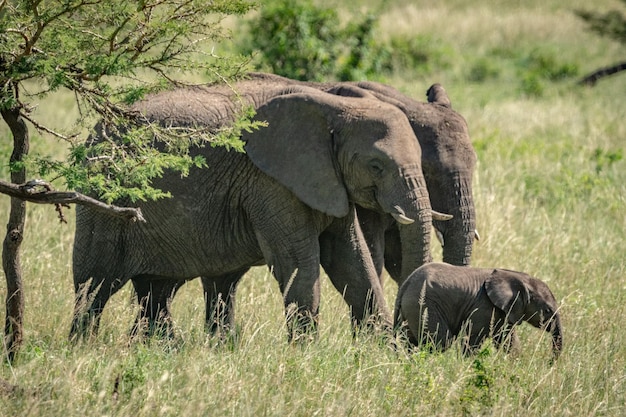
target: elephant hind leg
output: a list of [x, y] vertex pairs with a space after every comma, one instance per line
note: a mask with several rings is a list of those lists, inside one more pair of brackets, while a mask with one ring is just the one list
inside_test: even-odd
[[69, 337], [70, 340], [75, 342], [79, 340], [94, 337], [98, 332], [101, 316], [105, 306], [111, 296], [121, 289], [128, 279], [100, 279], [92, 275], [90, 278], [80, 279], [75, 278], [75, 305]]
[[434, 309], [430, 309], [421, 307], [412, 312], [414, 318], [420, 317], [416, 320], [409, 320], [410, 342], [417, 346], [432, 351], [445, 351], [451, 346], [456, 337], [451, 331], [446, 321], [441, 319]]
[[174, 279], [165, 279], [161, 277], [149, 275], [140, 275], [132, 279], [132, 281], [140, 308], [139, 312], [131, 331], [131, 336], [141, 336], [148, 337], [156, 334], [165, 337], [171, 338], [174, 336], [172, 319], [170, 309], [172, 299], [178, 290], [186, 281]]
[[239, 281], [250, 268], [244, 268], [242, 270], [220, 276], [202, 277], [202, 284], [205, 298], [206, 318], [205, 324], [207, 332], [212, 335], [216, 335], [220, 336], [229, 334], [234, 330], [235, 322], [235, 306], [236, 290]]

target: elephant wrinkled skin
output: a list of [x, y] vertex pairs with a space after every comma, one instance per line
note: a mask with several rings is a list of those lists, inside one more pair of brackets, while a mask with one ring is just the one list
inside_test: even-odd
[[[461, 115], [452, 109], [451, 102], [444, 88], [439, 84], [433, 84], [426, 92], [428, 102], [419, 102], [401, 93], [392, 87], [381, 83], [369, 82], [314, 83], [293, 80], [272, 74], [260, 73], [250, 73], [252, 79], [264, 81], [269, 84], [306, 85], [337, 95], [375, 98], [399, 108], [407, 116], [422, 151], [422, 166], [432, 209], [436, 212], [452, 215], [451, 220], [432, 220], [443, 249], [443, 262], [455, 265], [470, 265], [474, 240], [478, 239], [472, 189], [472, 181], [477, 159], [470, 138], [467, 123]], [[425, 262], [422, 254], [415, 247], [415, 225], [403, 226], [357, 207], [361, 223], [380, 274], [383, 264], [391, 277], [400, 285], [409, 274]], [[381, 227], [386, 228], [381, 235]]]
[[554, 296], [545, 283], [524, 273], [501, 269], [462, 267], [441, 263], [431, 263], [416, 270], [401, 286], [397, 296], [394, 313], [394, 328], [399, 329], [405, 322], [409, 343], [416, 345], [428, 345], [441, 350], [447, 349], [459, 334], [464, 333], [465, 338], [462, 344], [465, 353], [470, 353], [478, 349], [487, 337], [492, 337], [496, 346], [504, 345], [506, 349], [518, 349], [519, 341], [513, 327], [524, 321], [551, 333], [554, 359], [558, 357], [562, 349], [562, 330], [558, 306]]
[[[427, 91], [428, 103], [419, 102], [404, 95], [390, 86], [372, 82], [315, 83], [298, 81], [271, 74], [261, 73], [249, 73], [250, 81], [239, 85], [240, 92], [259, 101], [266, 97], [259, 90], [275, 88], [279, 86], [295, 88], [304, 86], [321, 90], [335, 95], [379, 100], [397, 107], [406, 115], [416, 136], [422, 151], [422, 168], [434, 216], [432, 223], [443, 246], [443, 261], [457, 265], [469, 265], [474, 241], [478, 238], [472, 192], [472, 179], [476, 163], [476, 155], [472, 146], [466, 120], [451, 108], [451, 102], [442, 86], [434, 83]], [[378, 274], [381, 278], [383, 265], [399, 286], [413, 270], [432, 260], [429, 249], [423, 246], [424, 237], [430, 233], [431, 224], [420, 221], [407, 225], [399, 224], [392, 216], [357, 205], [357, 217], [371, 253]], [[214, 332], [234, 323], [234, 303], [237, 284], [246, 270], [227, 276], [202, 277], [203, 289], [206, 302], [206, 319], [209, 330]], [[337, 274], [351, 275], [349, 265], [342, 263], [332, 236], [328, 234], [320, 237], [320, 248], [322, 255], [334, 258]], [[176, 292], [179, 285], [174, 284], [159, 292], [160, 298], [155, 300], [155, 292], [149, 294], [147, 288], [139, 289], [145, 297], [149, 296], [152, 309], [169, 304], [168, 298]], [[453, 217], [449, 220], [438, 213], [448, 214]], [[164, 313], [155, 311], [155, 315]]]
[[[194, 148], [192, 153], [205, 156], [208, 168], [192, 169], [186, 179], [168, 171], [154, 183], [156, 187], [171, 192], [173, 198], [139, 203], [147, 223], [128, 224], [81, 206], [77, 210], [73, 263], [76, 301], [71, 338], [97, 331], [101, 314], [109, 298], [131, 279], [142, 307], [139, 320], [148, 319], [150, 326], [169, 314], [167, 301], [184, 281], [200, 276], [210, 278], [222, 295], [234, 296], [233, 282], [252, 266], [266, 264], [270, 266], [283, 294], [290, 334], [297, 337], [317, 327], [319, 303], [319, 277], [321, 264], [350, 307], [354, 323], [362, 323], [373, 312], [388, 315], [371, 256], [356, 218], [355, 204], [393, 216], [400, 221], [430, 225], [431, 209], [421, 169], [421, 153], [413, 132], [404, 114], [395, 107], [379, 101], [336, 96], [305, 87], [270, 88], [264, 83], [249, 81], [247, 89], [236, 85], [235, 91], [244, 91], [243, 100], [255, 106], [258, 120], [268, 121], [268, 126], [241, 136], [246, 144], [246, 154], [210, 147]], [[160, 93], [134, 105], [148, 121], [173, 126], [203, 125], [217, 129], [232, 120], [238, 96], [229, 87], [196, 87]], [[99, 125], [91, 139], [96, 142], [103, 138], [106, 127]], [[320, 250], [321, 241], [330, 241], [330, 250]], [[429, 245], [429, 234], [425, 233], [420, 244]], [[232, 301], [221, 299], [219, 305]]]

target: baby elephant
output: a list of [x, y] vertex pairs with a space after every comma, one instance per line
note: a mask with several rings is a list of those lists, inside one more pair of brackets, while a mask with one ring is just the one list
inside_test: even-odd
[[555, 298], [545, 283], [524, 273], [501, 269], [487, 269], [457, 266], [441, 263], [429, 263], [415, 270], [399, 288], [395, 306], [394, 325], [396, 329], [406, 322], [409, 342], [415, 345], [431, 343], [436, 349], [445, 350], [462, 331], [466, 336], [462, 345], [464, 354], [475, 352], [488, 336], [492, 336], [496, 347], [502, 346], [506, 349], [517, 349], [519, 342], [513, 330], [514, 326], [524, 321], [551, 333], [554, 359], [558, 357], [562, 349], [562, 328]]

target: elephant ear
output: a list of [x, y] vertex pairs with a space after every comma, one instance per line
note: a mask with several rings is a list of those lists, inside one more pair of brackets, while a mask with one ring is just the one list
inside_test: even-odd
[[488, 297], [494, 305], [508, 315], [509, 322], [513, 323], [517, 323], [522, 320], [526, 307], [530, 300], [530, 296], [527, 285], [525, 283], [522, 274], [512, 271], [498, 269], [494, 269], [484, 284]]
[[451, 102], [445, 90], [441, 84], [437, 83], [430, 86], [426, 94], [429, 103], [437, 104], [446, 107], [451, 108]]
[[[333, 145], [333, 129], [329, 124], [332, 120], [330, 104], [325, 98], [325, 93], [309, 94], [297, 93], [275, 97], [257, 109], [256, 120], [267, 121], [267, 126], [243, 135], [243, 139], [246, 143], [245, 150], [252, 162], [264, 173], [272, 177], [291, 191], [303, 202], [312, 208], [336, 217], [342, 217], [348, 214], [348, 195], [335, 161]], [[335, 113], [337, 118], [341, 110], [336, 108]]]

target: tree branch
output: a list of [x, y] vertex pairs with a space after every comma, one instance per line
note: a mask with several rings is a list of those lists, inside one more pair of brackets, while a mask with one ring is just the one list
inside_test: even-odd
[[0, 180], [0, 193], [8, 195], [12, 197], [39, 204], [59, 204], [64, 205], [73, 203], [84, 205], [113, 216], [122, 218], [131, 221], [135, 221], [146, 222], [139, 208], [121, 207], [104, 203], [100, 201], [77, 192], [69, 191], [53, 191], [48, 183], [42, 180], [33, 180], [20, 185], [7, 182]]
[[40, 132], [44, 132], [56, 137], [65, 141], [70, 142], [79, 135], [78, 133], [68, 136], [64, 135], [53, 130], [39, 123], [28, 115], [27, 111], [22, 111], [20, 114], [22, 118], [28, 121]]
[[601, 78], [609, 76], [619, 72], [626, 70], [626, 62], [622, 62], [617, 64], [599, 69], [589, 74], [579, 81], [579, 84], [587, 85], [592, 86]]

